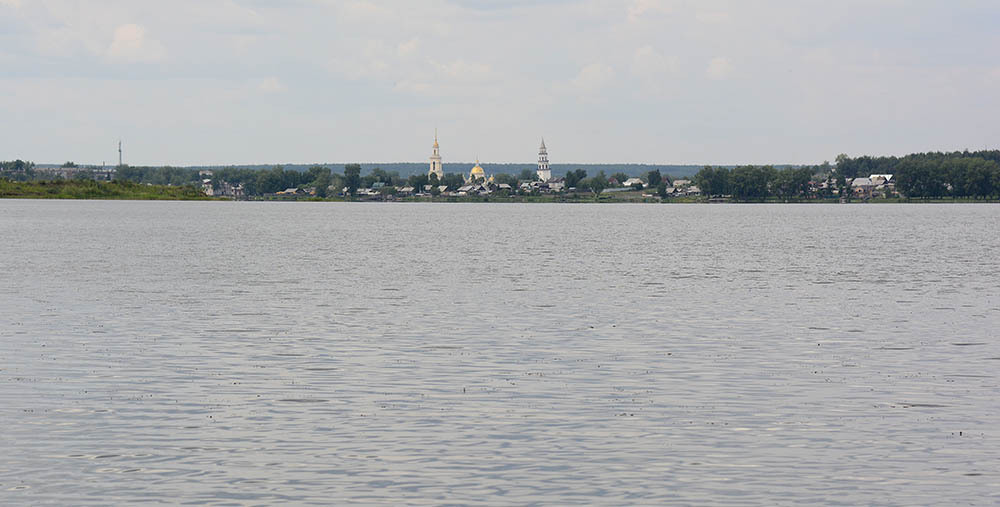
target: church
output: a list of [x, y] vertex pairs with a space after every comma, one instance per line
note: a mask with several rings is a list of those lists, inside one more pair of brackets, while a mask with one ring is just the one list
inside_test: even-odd
[[538, 179], [542, 182], [547, 182], [552, 179], [547, 150], [543, 137], [542, 139], [538, 155], [538, 167], [536, 173]]
[[[538, 152], [538, 158], [536, 174], [538, 180], [544, 183], [550, 181], [552, 178], [551, 170], [549, 164], [547, 148], [543, 137]], [[442, 160], [438, 139], [437, 129], [435, 129], [434, 141], [429, 165], [428, 178], [436, 174], [438, 181], [443, 180], [444, 176]], [[468, 176], [464, 176], [466, 183], [474, 183], [478, 180], [484, 183], [493, 181], [492, 177], [487, 178], [485, 172], [478, 159], [475, 165], [470, 171]]]
[[430, 158], [430, 166], [428, 176], [436, 175], [438, 180], [439, 181], [443, 180], [444, 175], [443, 171], [442, 160], [439, 150], [439, 146], [437, 133], [437, 129], [435, 129], [435, 133], [432, 156]]
[[466, 183], [473, 183], [478, 180], [482, 180], [482, 182], [486, 182], [486, 177], [484, 169], [481, 166], [477, 158], [476, 164], [470, 171], [469, 175], [466, 179]]

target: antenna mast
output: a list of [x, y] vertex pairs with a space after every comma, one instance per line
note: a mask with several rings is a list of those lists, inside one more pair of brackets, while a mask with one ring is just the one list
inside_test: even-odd
[[123, 166], [122, 159], [122, 143], [120, 139], [118, 144], [119, 160], [119, 167]]

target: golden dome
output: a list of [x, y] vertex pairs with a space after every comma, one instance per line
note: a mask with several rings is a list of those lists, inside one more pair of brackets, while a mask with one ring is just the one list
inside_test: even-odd
[[477, 160], [476, 166], [471, 169], [470, 174], [471, 178], [476, 178], [485, 177], [484, 169], [480, 165]]

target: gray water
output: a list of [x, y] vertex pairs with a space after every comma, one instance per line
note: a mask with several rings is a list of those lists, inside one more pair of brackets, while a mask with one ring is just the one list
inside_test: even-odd
[[0, 201], [0, 504], [130, 504], [141, 502], [218, 504], [669, 504], [770, 505], [817, 504], [994, 504], [1000, 501], [1000, 255], [1000, 205], [575, 205]]

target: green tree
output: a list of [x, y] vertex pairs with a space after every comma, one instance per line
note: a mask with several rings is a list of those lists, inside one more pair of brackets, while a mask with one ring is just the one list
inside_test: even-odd
[[586, 170], [580, 169], [568, 171], [565, 177], [566, 188], [579, 187], [579, 183], [587, 178], [587, 174]]
[[598, 195], [602, 193], [605, 188], [607, 188], [608, 183], [608, 179], [603, 170], [599, 172], [599, 173], [589, 180], [588, 186], [592, 192]]
[[646, 174], [646, 179], [649, 186], [658, 188], [660, 185], [663, 179], [662, 175], [659, 169], [650, 171]]
[[307, 170], [304, 175], [303, 180], [309, 182], [314, 182], [325, 173], [328, 177], [331, 172], [330, 168], [318, 165], [314, 165]]
[[346, 164], [344, 172], [344, 180], [347, 192], [351, 197], [355, 196], [361, 183], [361, 168], [360, 164]]
[[388, 196], [397, 194], [397, 190], [396, 187], [389, 185], [380, 188], [379, 193], [384, 201]]
[[440, 183], [446, 186], [449, 191], [454, 191], [461, 187], [466, 183], [462, 175], [458, 173], [446, 173], [444, 177]]
[[611, 180], [612, 179], [616, 180], [618, 184], [623, 186], [625, 182], [630, 178], [626, 173], [622, 172], [617, 172], [611, 176]]
[[660, 182], [657, 186], [657, 192], [658, 196], [662, 198], [666, 198], [668, 196], [667, 191], [667, 182], [665, 181], [660, 181]]
[[769, 187], [775, 176], [775, 169], [771, 166], [742, 166], [734, 169], [730, 172], [729, 180], [730, 188], [733, 196], [739, 200], [763, 200], [769, 195]]
[[494, 179], [495, 183], [500, 184], [507, 184], [515, 188], [518, 184], [518, 179], [512, 175], [504, 173], [494, 175]]
[[[418, 174], [412, 175], [407, 179], [407, 186], [410, 186], [414, 188], [418, 191], [423, 191], [424, 186], [430, 184], [428, 175], [420, 173], [422, 174]], [[434, 177], [436, 181], [436, 173]]]
[[706, 166], [694, 176], [694, 182], [708, 197], [726, 195], [730, 193], [729, 189], [730, 185], [729, 183], [730, 171], [726, 168]]
[[328, 197], [330, 187], [332, 183], [331, 171], [328, 169], [319, 174], [311, 185], [315, 186], [316, 196], [319, 197], [324, 198]]
[[812, 176], [812, 170], [808, 168], [786, 168], [774, 173], [774, 184], [772, 190], [779, 196], [786, 199], [797, 197], [803, 197], [808, 194], [809, 186]]
[[523, 169], [520, 173], [518, 177], [519, 181], [535, 181], [537, 178], [537, 173], [530, 169]]

